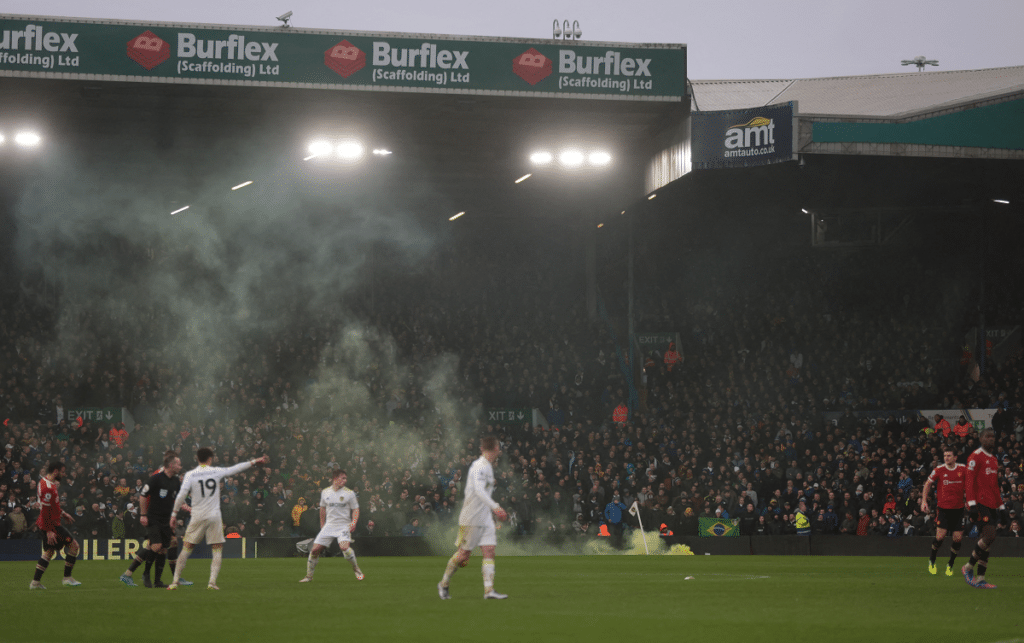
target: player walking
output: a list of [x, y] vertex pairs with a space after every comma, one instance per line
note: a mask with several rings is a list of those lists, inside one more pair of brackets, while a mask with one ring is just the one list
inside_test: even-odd
[[[169, 523], [174, 501], [181, 487], [181, 480], [176, 476], [181, 469], [181, 462], [176, 452], [168, 450], [164, 456], [162, 467], [155, 472], [143, 487], [140, 494], [140, 524], [147, 529], [147, 540], [149, 544], [140, 556], [136, 556], [126, 571], [119, 577], [121, 582], [131, 587], [137, 586], [133, 579], [133, 573], [141, 564], [145, 563], [143, 578], [144, 586], [148, 588], [157, 588], [168, 587], [161, 580], [163, 561], [169, 557], [173, 575], [177, 553], [177, 539]], [[156, 560], [156, 579], [155, 584], [150, 577], [150, 568]], [[192, 582], [180, 579], [178, 585], [191, 586]], [[190, 510], [189, 505], [182, 505], [183, 509]], [[167, 555], [163, 554], [167, 547]]]
[[200, 465], [186, 473], [180, 490], [175, 498], [170, 518], [167, 522], [173, 530], [176, 523], [176, 515], [188, 496], [192, 497], [191, 519], [184, 536], [184, 547], [179, 557], [172, 582], [166, 589], [175, 590], [180, 584], [180, 578], [189, 557], [196, 544], [205, 537], [205, 542], [211, 546], [212, 556], [208, 589], [218, 590], [216, 583], [222, 561], [222, 551], [225, 540], [220, 503], [220, 483], [223, 478], [235, 475], [250, 468], [255, 464], [269, 462], [267, 455], [226, 468], [211, 466], [213, 451], [208, 446], [198, 449], [196, 455]]
[[364, 576], [359, 567], [354, 552], [350, 546], [352, 539], [351, 534], [355, 529], [360, 513], [358, 502], [355, 492], [344, 486], [347, 480], [347, 473], [341, 469], [334, 469], [332, 476], [332, 485], [322, 490], [320, 504], [320, 530], [315, 539], [307, 560], [307, 573], [299, 582], [311, 582], [321, 553], [328, 548], [333, 540], [337, 540], [345, 558], [351, 564], [357, 580], [363, 580]]
[[485, 599], [504, 599], [509, 596], [494, 591], [496, 531], [494, 517], [504, 521], [508, 515], [491, 497], [495, 482], [493, 466], [500, 453], [500, 444], [494, 436], [487, 436], [481, 440], [481, 456], [470, 466], [467, 477], [464, 500], [459, 519], [459, 534], [456, 542], [457, 550], [449, 560], [442, 579], [437, 585], [441, 600], [450, 599], [449, 584], [451, 577], [459, 568], [466, 565], [474, 549], [479, 545], [483, 555], [482, 571]]
[[61, 523], [62, 518], [74, 523], [73, 517], [60, 508], [58, 490], [66, 469], [62, 462], [54, 461], [48, 465], [47, 472], [40, 480], [37, 487], [37, 501], [41, 512], [36, 522], [39, 530], [46, 534], [43, 554], [37, 563], [34, 578], [30, 583], [29, 590], [46, 589], [41, 583], [42, 576], [59, 549], [65, 549], [65, 563], [63, 585], [76, 587], [82, 584], [71, 576], [79, 550], [79, 544]]
[[943, 451], [944, 463], [935, 468], [928, 478], [924, 486], [920, 509], [925, 513], [929, 512], [928, 498], [933, 484], [936, 488], [937, 507], [936, 518], [936, 535], [932, 543], [928, 571], [933, 575], [937, 573], [936, 564], [937, 553], [948, 531], [953, 531], [949, 560], [945, 572], [946, 576], [953, 576], [954, 563], [962, 543], [963, 529], [963, 518], [965, 499], [965, 487], [966, 465], [956, 462], [956, 455], [953, 446], [947, 446]]
[[994, 455], [995, 433], [990, 429], [985, 429], [980, 436], [980, 447], [972, 453], [968, 460], [966, 479], [966, 496], [970, 519], [978, 528], [980, 536], [967, 564], [963, 566], [962, 571], [968, 583], [974, 587], [989, 589], [996, 589], [995, 585], [989, 584], [985, 580], [990, 549], [996, 538], [996, 530], [997, 514], [1004, 524], [1009, 524], [1008, 514], [1000, 494], [998, 479], [998, 462]]

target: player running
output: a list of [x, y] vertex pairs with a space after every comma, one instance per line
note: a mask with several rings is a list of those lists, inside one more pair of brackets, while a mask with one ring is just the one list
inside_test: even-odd
[[335, 469], [332, 476], [332, 485], [322, 490], [320, 504], [320, 530], [315, 539], [307, 560], [307, 573], [299, 582], [311, 582], [321, 553], [329, 547], [332, 541], [336, 539], [346, 560], [351, 564], [357, 580], [363, 580], [364, 576], [358, 565], [354, 551], [349, 547], [352, 540], [351, 533], [355, 530], [360, 514], [358, 502], [355, 492], [344, 486], [347, 480], [347, 473], [341, 469]]
[[449, 584], [451, 577], [459, 568], [466, 565], [475, 547], [480, 546], [483, 556], [482, 572], [485, 599], [507, 599], [507, 595], [494, 592], [496, 531], [494, 517], [505, 521], [507, 513], [491, 497], [495, 482], [493, 466], [500, 453], [500, 444], [494, 436], [487, 436], [481, 440], [481, 456], [470, 466], [467, 477], [464, 500], [459, 519], [459, 534], [456, 542], [457, 550], [449, 560], [442, 579], [437, 586], [439, 595], [442, 600], [450, 599]]
[[[144, 562], [143, 585], [148, 588], [163, 588], [168, 586], [160, 580], [165, 560], [170, 559], [172, 575], [175, 571], [178, 545], [174, 532], [169, 523], [174, 501], [181, 487], [181, 482], [177, 475], [181, 468], [181, 460], [173, 450], [165, 453], [162, 467], [155, 472], [143, 487], [140, 496], [140, 524], [147, 529], [147, 545], [142, 554], [136, 556], [128, 568], [119, 578], [121, 582], [131, 587], [138, 587], [133, 578], [133, 572]], [[155, 583], [150, 577], [150, 569], [156, 561]], [[192, 582], [180, 578], [179, 585], [185, 586], [192, 585]], [[181, 505], [186, 511], [191, 508], [187, 505]]]
[[179, 557], [172, 582], [166, 589], [175, 591], [181, 583], [180, 579], [188, 558], [197, 543], [203, 538], [211, 546], [212, 556], [208, 589], [219, 590], [216, 582], [221, 566], [223, 545], [225, 541], [220, 502], [220, 483], [223, 478], [235, 475], [250, 468], [255, 464], [269, 462], [267, 455], [226, 468], [211, 466], [214, 451], [208, 447], [201, 447], [196, 454], [199, 466], [186, 473], [180, 490], [175, 499], [168, 524], [173, 528], [176, 524], [176, 515], [188, 495], [192, 498], [191, 519], [184, 536], [184, 547]]
[[948, 446], [943, 449], [944, 463], [935, 468], [925, 483], [920, 506], [922, 511], [927, 514], [929, 510], [928, 499], [932, 485], [936, 486], [936, 535], [932, 542], [928, 570], [933, 575], [937, 573], [936, 564], [937, 553], [948, 531], [953, 531], [949, 560], [945, 572], [946, 576], [954, 576], [954, 563], [962, 543], [965, 496], [964, 484], [966, 472], [966, 465], [956, 462], [956, 454], [953, 446]]
[[967, 463], [966, 486], [966, 496], [970, 519], [978, 528], [980, 536], [967, 564], [961, 568], [967, 583], [974, 587], [994, 590], [996, 586], [986, 582], [985, 577], [990, 549], [996, 538], [996, 530], [997, 514], [1004, 524], [1009, 524], [1008, 514], [1000, 494], [998, 479], [998, 462], [994, 455], [995, 432], [989, 428], [981, 432], [980, 441], [981, 446], [971, 454]]
[[62, 585], [76, 587], [82, 584], [72, 577], [72, 572], [79, 550], [79, 544], [67, 529], [61, 525], [62, 518], [74, 523], [74, 518], [60, 508], [58, 490], [66, 469], [65, 465], [58, 460], [48, 464], [47, 472], [39, 481], [37, 488], [37, 501], [41, 512], [36, 522], [39, 530], [46, 534], [43, 554], [37, 563], [34, 578], [30, 583], [29, 590], [46, 589], [41, 583], [42, 576], [59, 549], [65, 549], [65, 565]]

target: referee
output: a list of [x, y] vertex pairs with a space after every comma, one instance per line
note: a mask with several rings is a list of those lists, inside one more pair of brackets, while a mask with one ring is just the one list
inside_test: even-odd
[[[149, 547], [143, 550], [141, 556], [136, 556], [124, 574], [120, 576], [120, 581], [131, 587], [138, 587], [132, 577], [134, 572], [142, 563], [146, 563], [143, 579], [145, 587], [167, 587], [160, 579], [163, 566], [162, 556], [165, 549], [170, 548], [173, 553], [177, 547], [177, 540], [169, 524], [175, 498], [181, 486], [181, 482], [177, 475], [182, 468], [181, 461], [176, 452], [168, 451], [164, 454], [163, 467], [154, 473], [142, 489], [140, 495], [140, 524], [146, 528]], [[149, 574], [150, 565], [157, 559], [156, 583], [151, 581]], [[192, 584], [187, 581], [179, 581], [180, 584]]]

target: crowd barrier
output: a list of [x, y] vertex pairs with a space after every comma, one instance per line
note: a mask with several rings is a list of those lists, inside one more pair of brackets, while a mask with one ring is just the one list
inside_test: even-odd
[[[720, 537], [676, 536], [663, 538], [666, 545], [685, 544], [697, 555], [796, 555], [829, 556], [897, 556], [928, 557], [932, 537], [908, 537], [896, 538], [844, 536], [813, 536], [762, 536]], [[297, 538], [240, 538], [227, 540], [224, 549], [225, 558], [257, 558], [306, 556], [295, 547], [302, 540]], [[359, 539], [356, 544], [359, 556], [428, 556], [434, 554], [427, 540], [419, 537], [369, 537]], [[128, 560], [141, 548], [141, 541], [133, 539], [90, 539], [81, 542], [80, 560]], [[0, 540], [0, 561], [33, 561], [38, 559], [42, 550], [42, 540]], [[992, 551], [993, 557], [1024, 557], [1024, 538], [999, 538]], [[531, 538], [516, 538], [514, 550], [517, 555], [530, 555]], [[960, 556], [965, 559], [974, 548], [974, 539], [964, 538]], [[537, 550], [550, 555], [552, 548], [549, 540], [536, 538]], [[210, 558], [210, 548], [205, 545], [198, 545], [191, 557]], [[949, 536], [940, 551], [940, 559], [948, 556]], [[337, 554], [337, 545], [333, 545], [331, 553]], [[502, 554], [499, 542], [498, 555]]]

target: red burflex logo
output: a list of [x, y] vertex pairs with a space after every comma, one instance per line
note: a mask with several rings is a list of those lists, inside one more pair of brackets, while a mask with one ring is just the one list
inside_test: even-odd
[[325, 65], [341, 76], [347, 78], [364, 67], [366, 63], [366, 54], [353, 45], [347, 40], [343, 40], [325, 52], [324, 59]]
[[513, 72], [531, 85], [535, 85], [552, 73], [552, 61], [534, 48], [530, 48], [525, 52], [513, 59]]
[[145, 69], [150, 70], [167, 60], [170, 56], [170, 45], [152, 32], [147, 30], [127, 43], [127, 56]]

